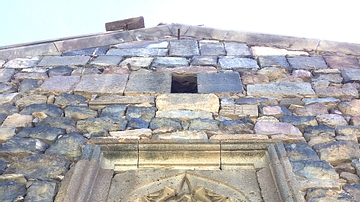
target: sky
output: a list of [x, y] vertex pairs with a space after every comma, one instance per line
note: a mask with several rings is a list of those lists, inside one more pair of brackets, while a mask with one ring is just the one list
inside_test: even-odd
[[105, 32], [105, 23], [128, 18], [143, 16], [145, 20], [145, 27], [153, 27], [160, 23], [179, 23], [191, 25], [202, 25], [209, 27], [227, 30], [234, 30], [265, 33], [348, 42], [360, 43], [360, 29], [357, 24], [359, 4], [356, 0], [330, 1], [320, 0], [226, 0], [96, 0], [0, 0], [0, 46], [55, 39], [65, 37], [98, 33]]

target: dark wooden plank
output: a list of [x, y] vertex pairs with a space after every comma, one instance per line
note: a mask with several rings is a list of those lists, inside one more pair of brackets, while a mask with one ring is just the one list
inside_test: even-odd
[[132, 30], [142, 28], [144, 28], [144, 20], [143, 16], [138, 17], [132, 18], [122, 20], [105, 23], [105, 25], [106, 31], [125, 30]]

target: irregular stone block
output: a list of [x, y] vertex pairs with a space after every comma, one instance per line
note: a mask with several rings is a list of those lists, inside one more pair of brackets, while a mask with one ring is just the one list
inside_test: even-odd
[[270, 104], [270, 100], [267, 98], [237, 98], [239, 99], [235, 99], [235, 103], [240, 105], [244, 105], [248, 104], [255, 105], [264, 104], [262, 105], [269, 104]]
[[53, 105], [49, 104], [33, 104], [26, 106], [20, 113], [20, 114], [27, 115], [31, 115], [35, 112], [42, 112], [46, 114], [47, 116], [54, 117], [58, 117], [62, 115], [63, 112], [64, 111], [59, 108]]
[[293, 69], [301, 69], [310, 70], [319, 69], [328, 68], [326, 63], [324, 59], [321, 57], [303, 57], [299, 56], [297, 57], [290, 57], [289, 56], [288, 61]]
[[28, 92], [34, 90], [39, 87], [42, 83], [42, 81], [35, 79], [28, 79], [21, 81], [21, 82], [18, 88], [19, 93], [20, 92]]
[[205, 130], [206, 131], [215, 131], [219, 130], [219, 122], [217, 120], [209, 119], [192, 119], [190, 123], [189, 130], [194, 130], [201, 131]]
[[220, 109], [219, 114], [223, 116], [231, 118], [244, 117], [258, 117], [258, 106], [256, 105], [235, 105], [224, 108], [222, 104], [222, 109]]
[[101, 67], [95, 68], [89, 67], [85, 68], [81, 67], [78, 67], [73, 70], [75, 71], [72, 71], [71, 75], [74, 76], [80, 76], [96, 74], [102, 74], [103, 68]]
[[108, 56], [113, 56], [111, 55], [126, 57], [165, 57], [167, 54], [168, 50], [166, 49], [158, 48], [160, 49], [154, 48], [140, 48], [122, 49], [116, 49], [112, 48], [105, 54]]
[[262, 68], [267, 67], [277, 67], [286, 68], [286, 69], [290, 68], [290, 66], [285, 56], [259, 56], [258, 59], [259, 63]]
[[0, 183], [0, 194], [1, 192], [0, 200], [3, 201], [7, 202], [8, 201], [18, 201], [18, 199], [23, 199], [23, 195], [24, 196], [27, 194], [26, 183], [23, 183], [15, 181], [12, 181], [8, 180], [10, 181], [5, 181]]
[[47, 96], [43, 95], [39, 95], [35, 94], [34, 95], [24, 96], [15, 102], [15, 105], [20, 108], [18, 109], [22, 109], [26, 106], [33, 104], [45, 104], [47, 101]]
[[280, 117], [280, 119], [281, 122], [289, 123], [295, 126], [301, 130], [302, 131], [304, 131], [305, 128], [309, 126], [317, 126], [318, 124], [314, 116], [284, 116]]
[[110, 131], [126, 130], [127, 121], [126, 119], [115, 117], [101, 117], [99, 118], [92, 118], [84, 120], [81, 120], [77, 121], [76, 127], [81, 133], [98, 134], [105, 135]]
[[346, 115], [356, 116], [360, 115], [360, 100], [356, 99], [348, 102], [343, 102], [339, 103], [338, 107], [341, 112]]
[[360, 140], [360, 126], [337, 126], [336, 128], [336, 132], [338, 135], [347, 136], [356, 135]]
[[90, 99], [94, 94], [99, 95], [111, 95], [115, 94], [119, 95], [123, 95], [124, 89], [125, 91], [125, 86], [128, 79], [128, 75], [118, 75], [105, 74], [101, 75], [86, 75], [82, 77], [80, 82], [78, 84], [74, 90], [74, 93], [82, 95], [87, 98]]
[[[67, 49], [62, 53], [61, 56], [77, 56], [81, 55], [98, 56], [103, 56], [108, 51], [109, 47], [108, 46], [105, 46], [101, 47], [87, 48], [81, 49], [72, 47], [70, 51], [67, 51], [70, 49], [62, 47], [63, 49]], [[85, 38], [78, 38], [73, 41], [71, 41], [76, 43], [76, 45], [80, 45], [81, 46], [79, 42], [82, 40], [89, 40]], [[72, 40], [68, 40], [64, 41], [61, 41], [64, 43], [57, 43], [58, 46], [62, 46], [67, 43], [65, 42], [69, 42]], [[87, 47], [89, 47], [89, 43], [86, 43]], [[95, 41], [97, 41], [93, 39], [95, 38], [90, 39]], [[98, 46], [99, 46], [99, 44], [95, 45]], [[70, 44], [73, 45], [75, 44]], [[88, 42], [90, 41], [86, 41]]]
[[57, 193], [58, 189], [58, 187], [57, 183], [53, 182], [43, 181], [32, 181], [27, 191], [27, 193], [25, 197], [25, 201], [52, 201]]
[[9, 61], [3, 66], [6, 68], [19, 69], [28, 68], [32, 67], [36, 65], [40, 59], [39, 57], [33, 57], [31, 58], [17, 58]]
[[281, 105], [260, 105], [259, 108], [260, 114], [265, 115], [270, 115], [275, 117], [278, 118], [282, 116], [291, 116], [292, 114], [285, 106]]
[[44, 127], [40, 126], [38, 127], [26, 127], [21, 130], [17, 135], [18, 137], [27, 138], [27, 137], [39, 139], [46, 143], [50, 145], [58, 138], [58, 136], [66, 133], [67, 132], [63, 129], [51, 127]]
[[159, 129], [163, 129], [165, 128], [171, 131], [175, 131], [182, 130], [183, 128], [181, 124], [181, 121], [177, 119], [169, 118], [153, 118], [150, 123], [150, 129], [154, 130]]
[[194, 56], [191, 61], [191, 65], [198, 66], [216, 66], [217, 64], [217, 57], [215, 56]]
[[146, 121], [140, 118], [132, 118], [128, 121], [127, 128], [129, 130], [135, 129], [139, 129], [148, 128], [149, 126], [149, 122]]
[[317, 154], [308, 144], [303, 142], [298, 142], [300, 143], [289, 144], [285, 144], [284, 146], [287, 152], [287, 156], [288, 156], [290, 161], [309, 160], [315, 161], [319, 161], [320, 160], [318, 155]]
[[357, 142], [350, 141], [346, 141], [340, 140], [342, 141], [336, 141], [328, 143], [318, 144], [313, 147], [317, 152], [318, 153], [321, 160], [325, 160], [329, 162], [330, 164], [334, 165], [338, 165], [345, 162], [349, 162], [353, 159], [358, 158], [360, 157], [360, 150]]
[[49, 77], [56, 76], [70, 76], [73, 70], [71, 67], [67, 66], [56, 66], [58, 67], [51, 68], [48, 72]]
[[227, 54], [225, 55], [230, 56], [236, 56], [247, 57], [251, 57], [252, 55], [247, 45], [243, 43], [233, 42], [224, 42], [225, 48]]
[[324, 58], [329, 67], [333, 69], [341, 69], [339, 70], [348, 69], [359, 69], [360, 67], [359, 62], [356, 58], [339, 56], [324, 56]]
[[120, 118], [124, 116], [127, 106], [125, 105], [109, 105], [105, 107], [101, 110], [101, 112], [100, 116], [103, 117], [107, 116], [111, 116]]
[[14, 105], [17, 100], [21, 97], [19, 93], [3, 93], [5, 94], [0, 94], [0, 104], [3, 105], [5, 104]]
[[340, 74], [330, 73], [332, 74], [316, 74], [311, 80], [312, 82], [323, 81], [328, 81], [332, 83], [342, 83], [343, 79]]
[[62, 108], [67, 106], [70, 105], [85, 105], [88, 99], [83, 96], [74, 94], [63, 93], [56, 97], [54, 104]]
[[252, 59], [246, 58], [233, 58], [221, 57], [223, 58], [219, 58], [219, 62], [220, 68], [225, 69], [249, 69], [247, 70], [259, 69], [259, 67], [256, 61]]
[[13, 86], [4, 84], [2, 83], [0, 83], [0, 93], [12, 93], [17, 91]]
[[355, 174], [347, 172], [341, 172], [340, 174], [340, 178], [346, 180], [347, 183], [350, 184], [359, 184], [360, 182], [360, 178]]
[[238, 93], [242, 93], [243, 91], [243, 87], [238, 73], [217, 73], [215, 74], [198, 74], [197, 77], [198, 93], [221, 93], [225, 92]]
[[17, 127], [23, 127], [32, 126], [32, 122], [33, 118], [31, 115], [23, 115], [16, 113], [15, 114], [9, 115], [4, 121], [2, 125], [2, 126]]
[[359, 82], [360, 80], [360, 69], [345, 69], [347, 70], [343, 70], [342, 69], [341, 74], [343, 78], [345, 83], [352, 82]]
[[10, 160], [27, 156], [43, 153], [48, 147], [48, 145], [42, 141], [38, 139], [26, 138], [15, 137], [17, 136], [10, 138], [6, 143], [4, 143], [0, 149], [0, 156], [4, 157], [5, 159]]
[[84, 138], [81, 134], [73, 133], [69, 133], [56, 140], [56, 142], [51, 145], [50, 146], [46, 151], [45, 154], [52, 154], [56, 155], [56, 154], [65, 156], [66, 157], [72, 161], [76, 161], [79, 160], [82, 155], [82, 148], [85, 144], [86, 142], [86, 138]]
[[114, 95], [111, 95], [107, 96], [103, 96], [99, 97], [94, 100], [89, 102], [89, 107], [92, 109], [101, 109], [109, 105], [115, 105], [113, 104], [124, 105], [128, 105], [147, 106], [152, 106], [155, 104], [155, 100], [153, 96], [124, 96]]
[[225, 48], [224, 50], [224, 45], [220, 42], [219, 41], [205, 40], [201, 40], [200, 42], [199, 40], [200, 54], [206, 56], [211, 56], [211, 55], [215, 56], [219, 56], [226, 55]]
[[304, 105], [308, 105], [316, 103], [324, 104], [327, 108], [328, 109], [330, 109], [335, 108], [340, 100], [336, 98], [332, 97], [327, 97], [323, 98], [305, 98], [301, 100], [306, 104]]
[[38, 66], [77, 66], [84, 65], [89, 61], [90, 57], [91, 56], [44, 56], [44, 58], [39, 62]]
[[296, 115], [301, 116], [315, 116], [321, 114], [328, 114], [328, 110], [326, 106], [324, 104], [318, 103], [313, 103], [315, 104], [310, 104], [303, 107], [300, 107], [293, 109], [293, 113]]
[[142, 107], [132, 106], [128, 106], [127, 108], [126, 115], [126, 119], [129, 120], [133, 118], [140, 118], [146, 121], [146, 122], [150, 122], [153, 117], [155, 116], [156, 108], [154, 107]]
[[172, 78], [171, 73], [167, 72], [156, 72], [152, 73], [132, 72], [130, 75], [125, 91], [125, 95], [139, 95], [143, 94], [152, 95], [158, 94], [169, 93], [171, 92], [171, 84]]
[[360, 97], [357, 89], [353, 87], [344, 88], [330, 87], [326, 87], [324, 88], [315, 88], [315, 91], [318, 97], [333, 97], [338, 98], [342, 100], [348, 100]]
[[213, 113], [217, 113], [219, 109], [219, 100], [217, 96], [213, 94], [161, 94], [163, 95], [159, 95], [156, 99], [156, 104], [158, 111], [177, 110], [192, 110], [196, 111], [197, 110], [209, 112]]
[[265, 75], [246, 74], [246, 75], [241, 76], [242, 83], [245, 85], [250, 84], [268, 83], [269, 83], [269, 78]]
[[156, 113], [156, 117], [159, 118], [169, 118], [178, 119], [184, 121], [198, 118], [203, 119], [212, 119], [212, 113], [210, 112], [201, 111], [183, 110], [173, 110], [159, 111], [159, 109]]
[[94, 59], [89, 63], [93, 65], [104, 66], [117, 66], [123, 59], [123, 57], [114, 55], [102, 55]]
[[15, 73], [15, 70], [13, 69], [0, 69], [0, 82], [6, 82], [10, 81], [12, 77]]
[[254, 124], [250, 119], [246, 118], [240, 119], [241, 118], [234, 120], [226, 120], [220, 121], [219, 125], [219, 129], [222, 131], [230, 133], [239, 134], [253, 134], [254, 132], [253, 133]]
[[57, 94], [66, 93], [70, 93], [74, 90], [75, 86], [79, 83], [80, 79], [80, 77], [78, 76], [54, 76], [44, 81], [46, 82], [44, 82], [40, 87], [40, 90], [51, 93]]
[[0, 142], [5, 142], [11, 138], [16, 134], [16, 129], [15, 127], [1, 126], [0, 129]]
[[170, 41], [169, 51], [169, 55], [171, 56], [190, 57], [195, 55], [199, 55], [199, 52], [197, 40], [180, 40], [176, 41]]
[[131, 57], [133, 58], [128, 58], [123, 61], [118, 65], [121, 66], [126, 66], [130, 69], [133, 70], [137, 70], [141, 68], [149, 68], [153, 60], [153, 58], [149, 58], [135, 57]]
[[274, 122], [257, 122], [255, 125], [254, 130], [256, 134], [262, 134], [271, 135], [280, 134], [293, 135], [302, 136], [302, 134], [300, 130], [291, 124], [290, 123]]
[[345, 184], [343, 188], [343, 189], [351, 195], [355, 201], [359, 201], [360, 199], [360, 185], [358, 184], [350, 185], [352, 184]]
[[182, 66], [189, 66], [189, 63], [187, 59], [186, 58], [178, 57], [158, 57], [154, 59], [151, 66], [155, 68], [171, 67]]
[[68, 117], [47, 117], [37, 124], [35, 125], [38, 127], [44, 126], [45, 127], [51, 127], [58, 128], [66, 130], [67, 133], [76, 131], [76, 121]]
[[86, 106], [76, 106], [70, 105], [72, 106], [69, 106], [64, 109], [65, 115], [67, 117], [69, 117], [75, 120], [81, 120], [90, 118], [94, 118], [97, 116], [97, 112], [93, 110], [92, 110]]
[[335, 114], [321, 114], [316, 116], [316, 119], [320, 125], [327, 125], [334, 128], [337, 126], [348, 125], [347, 121], [341, 115]]
[[247, 88], [247, 95], [252, 96], [277, 96], [288, 97], [301, 96], [310, 97], [315, 95], [315, 93], [312, 88], [310, 83], [300, 82], [301, 83], [283, 82], [278, 82], [280, 83], [259, 84], [248, 85]]

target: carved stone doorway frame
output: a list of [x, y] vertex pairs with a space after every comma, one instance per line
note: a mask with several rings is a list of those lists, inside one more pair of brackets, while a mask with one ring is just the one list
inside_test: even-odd
[[[115, 194], [108, 194], [115, 188], [111, 186], [126, 186], [126, 181], [115, 184], [115, 179], [117, 175], [127, 172], [132, 173], [138, 173], [138, 171], [150, 170], [162, 170], [165, 174], [175, 170], [180, 171], [175, 175], [181, 175], [192, 174], [193, 171], [201, 175], [202, 170], [205, 176], [208, 171], [221, 172], [220, 176], [234, 170], [242, 171], [249, 169], [255, 170], [258, 184], [261, 194], [262, 201], [304, 201], [303, 195], [298, 188], [294, 173], [292, 171], [292, 167], [288, 158], [282, 142], [266, 141], [214, 141], [210, 140], [204, 141], [181, 141], [177, 140], [165, 141], [143, 140], [121, 140], [109, 138], [99, 138], [89, 142], [84, 149], [83, 154], [83, 159], [76, 163], [65, 176], [55, 201], [117, 201], [112, 198]], [[170, 191], [171, 188], [162, 187]], [[214, 194], [217, 190], [211, 190]], [[198, 187], [197, 190], [203, 189]], [[139, 187], [139, 183], [135, 186]], [[120, 199], [118, 201], [124, 201]]]

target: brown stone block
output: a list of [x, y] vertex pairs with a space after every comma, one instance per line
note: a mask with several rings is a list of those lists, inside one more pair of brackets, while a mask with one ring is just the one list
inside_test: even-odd
[[155, 103], [155, 98], [152, 96], [131, 96], [111, 95], [105, 95], [107, 96], [103, 96], [96, 98], [96, 99], [89, 102], [89, 107], [96, 110], [101, 109], [109, 105], [127, 105], [146, 106], [153, 106]]
[[45, 81], [40, 87], [40, 90], [43, 91], [56, 94], [67, 93], [71, 93], [80, 80], [80, 77], [78, 76], [53, 76]]

